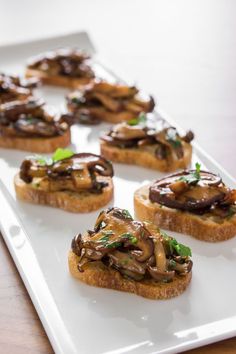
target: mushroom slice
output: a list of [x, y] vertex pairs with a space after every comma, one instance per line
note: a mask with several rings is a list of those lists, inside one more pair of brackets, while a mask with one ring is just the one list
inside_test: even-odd
[[135, 273], [143, 275], [145, 274], [145, 264], [143, 264], [137, 261], [130, 253], [118, 251], [119, 250], [116, 250], [108, 254], [110, 267], [111, 266], [112, 266], [118, 269], [124, 269], [132, 272]]
[[104, 94], [97, 92], [89, 92], [89, 97], [97, 99], [102, 105], [110, 111], [114, 112], [118, 112], [121, 110], [121, 106], [122, 107], [120, 102]]
[[174, 278], [175, 274], [175, 271], [162, 271], [155, 267], [148, 266], [147, 269], [152, 278], [157, 281], [169, 282], [170, 281]]
[[[200, 171], [199, 178], [194, 177], [195, 170], [191, 170], [189, 171], [183, 171], [179, 173], [173, 174], [157, 181], [150, 187], [149, 193], [149, 197], [152, 202], [156, 202], [169, 207], [184, 210], [194, 211], [195, 210], [202, 210], [209, 207], [215, 203], [223, 201], [228, 191], [222, 182], [220, 177], [212, 173], [204, 171]], [[181, 192], [175, 185], [180, 181], [187, 181], [190, 187], [186, 189], [181, 187]], [[178, 194], [174, 189], [178, 189]]]
[[153, 241], [150, 237], [150, 233], [149, 232], [141, 223], [137, 221], [133, 221], [133, 224], [137, 231], [134, 234], [137, 239], [137, 241], [135, 244], [135, 250], [132, 251], [132, 254], [135, 256], [136, 260], [140, 262], [144, 262], [152, 256], [154, 248]]
[[159, 271], [164, 272], [167, 270], [167, 262], [166, 257], [165, 250], [162, 243], [160, 239], [156, 238], [153, 238], [154, 246], [154, 252], [156, 264], [156, 268], [157, 267]]
[[136, 87], [131, 87], [123, 85], [117, 84], [113, 84], [103, 81], [99, 82], [94, 84], [93, 90], [96, 92], [99, 92], [108, 95], [113, 98], [124, 98], [133, 97], [136, 93], [137, 95], [138, 91]]
[[116, 139], [123, 140], [127, 140], [145, 138], [146, 136], [146, 134], [141, 125], [136, 125], [132, 126], [126, 123], [126, 122], [122, 122], [124, 123], [117, 124], [114, 128], [111, 133], [111, 137]]

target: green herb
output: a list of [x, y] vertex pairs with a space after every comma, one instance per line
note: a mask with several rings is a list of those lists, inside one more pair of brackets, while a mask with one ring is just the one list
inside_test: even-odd
[[174, 249], [175, 250], [177, 254], [183, 257], [192, 256], [191, 249], [188, 247], [184, 245], [177, 242], [176, 239], [170, 239], [169, 241], [169, 245], [172, 253]]
[[122, 211], [123, 216], [127, 219], [133, 220], [132, 216], [131, 215], [128, 210], [124, 209]]
[[131, 233], [125, 233], [121, 235], [121, 238], [124, 238], [130, 240], [132, 244], [136, 244], [138, 241], [138, 239]]
[[201, 179], [201, 175], [200, 173], [201, 169], [201, 165], [197, 162], [195, 165], [195, 171], [189, 174], [190, 175], [183, 176], [179, 178], [179, 181], [183, 181], [189, 184], [197, 184]]
[[173, 147], [174, 148], [176, 149], [182, 146], [181, 141], [179, 137], [175, 128], [169, 128], [166, 133], [166, 139]]
[[66, 149], [58, 148], [55, 152], [52, 157], [47, 157], [39, 155], [29, 156], [29, 159], [33, 159], [34, 160], [41, 166], [49, 166], [53, 164], [55, 162], [59, 162], [57, 161], [63, 160], [70, 157], [74, 155], [74, 151], [73, 153], [70, 149]]
[[174, 253], [174, 251], [180, 256], [184, 257], [191, 256], [192, 256], [191, 250], [189, 247], [177, 242], [177, 240], [167, 235], [165, 232], [162, 231], [160, 232], [163, 237], [168, 243], [170, 250], [171, 253]]
[[232, 209], [234, 208], [229, 208], [228, 212], [228, 216], [227, 214], [226, 219], [229, 219], [236, 214], [236, 210]]
[[52, 165], [53, 161], [52, 158], [46, 157], [40, 155], [36, 155], [28, 158], [35, 160], [38, 164], [38, 165], [42, 166], [49, 165], [47, 166]]
[[41, 183], [36, 182], [38, 183], [34, 183], [33, 185], [35, 188], [39, 188], [40, 184]]
[[54, 162], [60, 161], [70, 157], [74, 155], [74, 152], [69, 149], [66, 149], [58, 148], [53, 155], [52, 158]]
[[143, 113], [142, 113], [136, 118], [132, 119], [127, 122], [128, 125], [132, 126], [141, 124], [145, 124], [147, 119], [146, 115]]
[[71, 102], [77, 104], [81, 103], [80, 102], [80, 99], [77, 97], [72, 97]]
[[120, 242], [115, 241], [111, 243], [110, 243], [105, 246], [107, 248], [114, 248], [119, 247], [123, 244]]

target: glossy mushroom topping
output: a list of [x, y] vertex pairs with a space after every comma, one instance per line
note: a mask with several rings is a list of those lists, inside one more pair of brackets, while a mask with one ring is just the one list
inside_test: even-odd
[[49, 75], [54, 76], [60, 75], [75, 78], [94, 78], [94, 73], [89, 64], [89, 56], [81, 51], [74, 49], [59, 49], [57, 50], [48, 52], [31, 59], [27, 67], [31, 69], [43, 71]]
[[46, 109], [44, 101], [41, 99], [37, 99], [30, 97], [23, 100], [10, 102], [0, 105], [0, 135], [5, 136], [32, 137], [51, 137], [64, 134], [64, 133], [68, 128], [69, 130], [69, 126], [66, 122], [66, 118], [64, 115], [58, 116], [53, 115], [48, 113]]
[[100, 138], [107, 144], [121, 148], [134, 148], [149, 149], [151, 146], [153, 154], [160, 160], [171, 158], [178, 159], [182, 158], [184, 154], [184, 144], [191, 142], [194, 136], [190, 130], [184, 137], [180, 136], [175, 128], [170, 126], [163, 120], [150, 117], [142, 113], [137, 118], [116, 125], [106, 134]]
[[31, 95], [32, 95], [32, 89], [38, 86], [39, 82], [39, 80], [34, 78], [28, 79], [22, 78], [15, 76], [11, 76], [0, 73], [0, 104], [6, 103], [7, 102], [25, 99]]
[[70, 111], [76, 114], [76, 118], [80, 123], [89, 124], [97, 124], [101, 119], [103, 111], [117, 114], [122, 112], [124, 117], [132, 118], [136, 116], [141, 112], [151, 112], [153, 109], [155, 104], [152, 97], [145, 98], [141, 98], [139, 91], [136, 87], [123, 85], [115, 83], [114, 84], [103, 81], [99, 82], [94, 82], [86, 86], [82, 89], [71, 93], [67, 96], [68, 107]]
[[181, 172], [170, 175], [154, 182], [149, 189], [149, 197], [151, 202], [155, 202], [168, 207], [202, 214], [210, 212], [216, 215], [227, 215], [228, 210], [235, 207], [236, 197], [236, 191], [227, 188], [220, 177], [208, 171], [204, 171], [200, 170], [200, 165], [196, 163], [196, 170], [185, 170]]
[[188, 247], [178, 243], [176, 240], [160, 232], [154, 225], [133, 220], [133, 219], [127, 210], [114, 207], [106, 210], [100, 213], [98, 217], [93, 230], [89, 230], [85, 236], [79, 234], [72, 240], [72, 251], [79, 257], [78, 262], [78, 270], [83, 272], [89, 263], [97, 261], [101, 261], [105, 266], [113, 268], [120, 272], [124, 276], [138, 281], [146, 279], [152, 279], [159, 282], [171, 282], [176, 275], [184, 275], [191, 271], [192, 263], [190, 259], [191, 251]]
[[52, 158], [47, 159], [38, 156], [27, 158], [22, 162], [20, 170], [20, 178], [26, 183], [32, 183], [37, 186], [37, 187], [46, 191], [51, 191], [69, 190], [77, 192], [80, 191], [91, 191], [99, 194], [103, 188], [107, 186], [107, 181], [99, 179], [99, 176], [112, 177], [113, 175], [113, 169], [112, 164], [101, 156], [90, 153], [78, 153], [76, 154], [67, 149], [58, 149], [55, 153]]

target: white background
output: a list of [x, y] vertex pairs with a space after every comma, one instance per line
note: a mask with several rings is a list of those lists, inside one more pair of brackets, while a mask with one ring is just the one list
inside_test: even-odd
[[0, 44], [42, 37], [72, 31], [87, 30], [94, 41], [97, 49], [120, 71], [124, 78], [131, 78], [143, 88], [154, 95], [161, 107], [165, 110], [181, 125], [186, 129], [192, 128], [196, 134], [197, 141], [225, 167], [231, 174], [236, 174], [236, 165], [233, 161], [236, 144], [235, 140], [236, 122], [236, 20], [236, 1], [232, 0], [122, 0], [63, 0], [0, 0]]

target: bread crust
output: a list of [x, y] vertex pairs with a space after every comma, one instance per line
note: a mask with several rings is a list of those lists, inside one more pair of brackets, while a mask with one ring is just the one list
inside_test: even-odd
[[134, 194], [134, 209], [136, 217], [140, 220], [150, 221], [161, 228], [190, 235], [202, 241], [215, 242], [223, 241], [231, 238], [236, 235], [236, 215], [230, 220], [226, 220], [221, 224], [215, 222], [211, 219], [204, 219], [200, 216], [192, 213], [166, 207], [159, 204], [150, 202], [149, 197], [149, 188], [151, 184], [149, 184], [138, 189]]
[[169, 172], [174, 171], [178, 169], [182, 169], [187, 168], [191, 161], [192, 153], [192, 147], [190, 144], [183, 142], [183, 146], [184, 154], [183, 158], [169, 161], [168, 159], [163, 160], [159, 159], [151, 153], [147, 151], [142, 150], [138, 148], [124, 148], [120, 148], [112, 146], [101, 140], [100, 143], [100, 149], [101, 155], [110, 160], [114, 162], [121, 163], [131, 164], [149, 168], [164, 172]]
[[113, 183], [111, 177], [103, 177], [99, 176], [97, 180], [108, 182], [108, 186], [104, 188], [102, 194], [97, 194], [89, 192], [84, 192], [78, 193], [70, 191], [47, 192], [38, 188], [31, 183], [27, 185], [20, 177], [18, 173], [14, 179], [14, 184], [17, 197], [21, 200], [31, 203], [36, 204], [47, 205], [53, 207], [59, 208], [70, 212], [77, 213], [86, 213], [94, 211], [99, 209], [109, 203], [113, 196]]
[[64, 134], [49, 138], [38, 138], [18, 137], [14, 137], [0, 136], [0, 147], [5, 148], [14, 149], [32, 152], [39, 153], [50, 153], [55, 151], [59, 147], [65, 147], [71, 144], [71, 138], [70, 129], [67, 129]]
[[41, 80], [42, 83], [46, 85], [56, 86], [63, 87], [72, 88], [72, 89], [80, 87], [86, 85], [94, 80], [95, 79], [87, 78], [72, 78], [60, 75], [55, 76], [51, 76], [46, 73], [39, 70], [31, 69], [27, 68], [26, 71], [25, 76], [28, 77], [35, 77]]
[[100, 261], [92, 262], [86, 265], [84, 272], [80, 272], [77, 268], [79, 257], [70, 251], [68, 255], [68, 263], [71, 274], [78, 279], [89, 285], [132, 293], [146, 298], [158, 300], [167, 299], [177, 296], [184, 292], [191, 280], [192, 274], [191, 272], [182, 276], [175, 276], [173, 281], [169, 283], [158, 283], [152, 280], [136, 281], [123, 277], [119, 272], [112, 268], [108, 268]]

